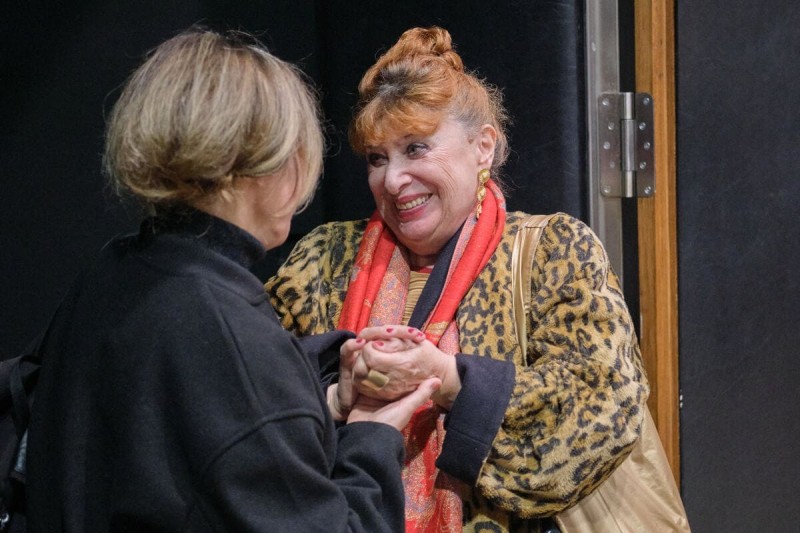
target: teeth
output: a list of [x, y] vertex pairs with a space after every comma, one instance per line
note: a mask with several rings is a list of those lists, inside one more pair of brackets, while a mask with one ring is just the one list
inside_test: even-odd
[[400, 210], [405, 210], [413, 208], [426, 202], [430, 198], [430, 194], [425, 196], [416, 198], [416, 199], [406, 203], [400, 204], [396, 204], [396, 207]]

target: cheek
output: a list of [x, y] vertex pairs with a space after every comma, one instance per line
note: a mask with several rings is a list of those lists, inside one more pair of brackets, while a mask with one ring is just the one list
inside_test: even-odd
[[297, 208], [301, 200], [300, 194], [298, 190], [300, 186], [296, 179], [282, 179], [279, 183], [277, 188], [270, 193], [268, 201], [273, 205], [271, 213], [281, 213], [281, 217], [288, 213], [291, 216]]
[[380, 187], [380, 180], [376, 179], [378, 178], [374, 176], [371, 172], [368, 176], [368, 186], [370, 190], [374, 193], [378, 191]]
[[383, 174], [376, 169], [368, 170], [368, 186], [372, 194], [375, 207], [384, 218], [386, 214], [383, 203]]
[[383, 183], [384, 185], [383, 173], [378, 169], [373, 169], [368, 172], [368, 186], [374, 197], [376, 202], [383, 193]]
[[385, 173], [384, 168], [380, 166], [367, 165], [367, 176], [370, 187], [383, 181], [383, 178]]
[[437, 167], [436, 175], [439, 176], [437, 187], [440, 195], [452, 199], [460, 197], [464, 192], [465, 179], [460, 175], [464, 171], [458, 168], [454, 168], [446, 161], [442, 161]]

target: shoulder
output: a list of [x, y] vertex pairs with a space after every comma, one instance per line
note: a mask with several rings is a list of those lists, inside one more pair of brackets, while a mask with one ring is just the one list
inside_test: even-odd
[[520, 211], [514, 211], [507, 214], [507, 230], [514, 233], [525, 224], [530, 222], [533, 217], [542, 218], [547, 221], [545, 228], [545, 232], [554, 233], [560, 233], [564, 232], [578, 234], [594, 233], [586, 223], [571, 215], [563, 212], [558, 212], [546, 214], [532, 214]]
[[[604, 246], [593, 230], [584, 222], [566, 213], [558, 212], [550, 215], [546, 225], [542, 230], [541, 238], [535, 252], [531, 274], [534, 286], [559, 285], [581, 279], [588, 279], [596, 287], [605, 286], [610, 278], [615, 278]], [[531, 215], [515, 211], [509, 218], [506, 237], [510, 249], [518, 231], [529, 219]]]
[[322, 256], [330, 255], [332, 260], [337, 261], [342, 259], [350, 253], [353, 249], [357, 249], [366, 227], [367, 220], [331, 222], [320, 225], [301, 238], [293, 249], [286, 264], [301, 263], [306, 263], [310, 261], [318, 261]]
[[575, 217], [562, 212], [559, 212], [552, 215], [546, 228], [544, 233], [558, 238], [558, 242], [564, 242], [576, 240], [588, 239], [593, 241], [599, 245], [600, 243], [599, 239], [592, 229], [586, 223]]
[[367, 224], [366, 220], [340, 222], [330, 222], [317, 227], [299, 241], [274, 276], [269, 279], [264, 286], [276, 311], [281, 318], [283, 326], [295, 332], [310, 333], [330, 329], [324, 317], [336, 317], [349, 283], [351, 269]]
[[579, 270], [585, 275], [592, 275], [592, 271], [605, 272], [609, 266], [606, 252], [598, 236], [586, 223], [572, 216], [562, 213], [557, 213], [551, 219], [544, 231], [542, 237], [542, 249], [548, 252], [547, 260], [568, 264]]
[[320, 263], [338, 263], [346, 259], [350, 256], [354, 256], [366, 227], [367, 220], [358, 220], [354, 221], [330, 222], [321, 225], [313, 229], [298, 241], [281, 269], [284, 270], [297, 268], [304, 269], [308, 267], [319, 268]]
[[359, 240], [365, 229], [367, 224], [366, 218], [360, 220], [328, 222], [318, 226], [312, 230], [301, 239], [298, 244], [303, 244], [307, 246], [320, 241], [349, 241], [358, 238]]
[[[546, 251], [549, 259], [567, 259], [581, 261], [591, 261], [604, 263], [607, 261], [604, 247], [595, 232], [586, 223], [571, 215], [561, 212], [544, 215], [549, 218], [543, 229], [540, 245], [538, 251]], [[507, 232], [514, 236], [533, 216], [522, 212], [514, 212], [509, 214], [509, 221]]]

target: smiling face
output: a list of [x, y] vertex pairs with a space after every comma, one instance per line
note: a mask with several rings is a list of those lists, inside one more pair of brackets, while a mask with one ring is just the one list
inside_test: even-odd
[[382, 143], [366, 147], [369, 185], [381, 216], [399, 240], [411, 253], [412, 265], [419, 267], [432, 265], [441, 249], [474, 210], [476, 205], [477, 175], [480, 169], [491, 167], [496, 136], [495, 130], [489, 125], [482, 126], [479, 131], [470, 133], [461, 123], [451, 118], [445, 118], [431, 135], [406, 134], [401, 132], [390, 136]]

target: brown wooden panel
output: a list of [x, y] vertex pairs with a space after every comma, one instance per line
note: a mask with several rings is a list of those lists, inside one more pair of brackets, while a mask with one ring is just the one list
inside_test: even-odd
[[651, 198], [638, 200], [641, 334], [640, 342], [652, 388], [649, 404], [677, 482], [680, 476], [679, 429], [678, 346], [678, 319], [677, 280], [675, 111], [674, 8], [673, 0], [637, 0], [635, 4], [636, 60], [636, 91], [650, 93], [654, 99], [656, 194]]

